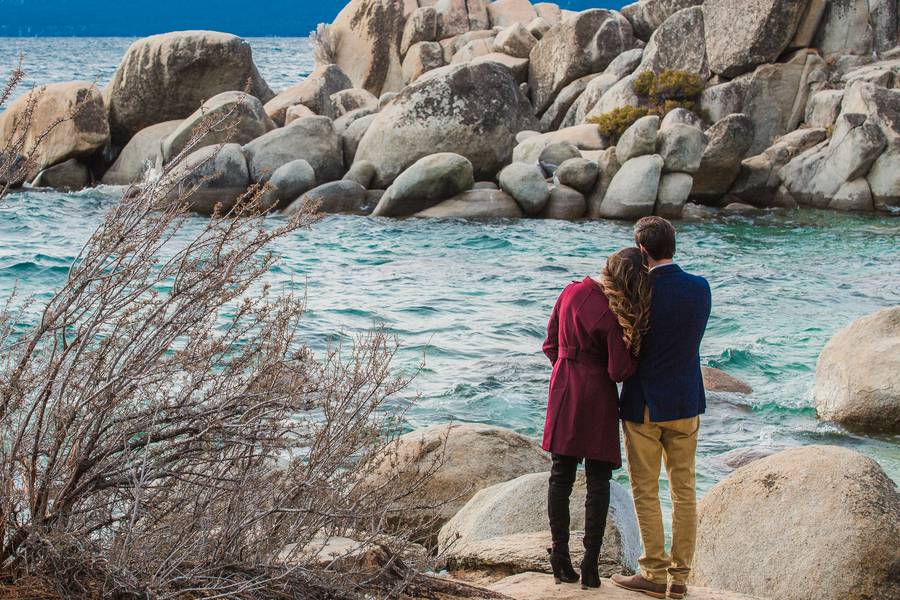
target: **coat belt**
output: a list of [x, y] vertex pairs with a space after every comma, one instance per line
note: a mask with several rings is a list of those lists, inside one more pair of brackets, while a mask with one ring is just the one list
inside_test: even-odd
[[571, 346], [560, 346], [558, 352], [558, 358], [561, 360], [568, 360], [576, 362], [599, 362], [604, 361], [607, 359], [606, 355], [599, 354], [585, 351], [577, 347]]

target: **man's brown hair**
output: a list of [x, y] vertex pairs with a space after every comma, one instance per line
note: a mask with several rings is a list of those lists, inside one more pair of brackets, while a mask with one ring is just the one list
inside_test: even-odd
[[649, 216], [640, 219], [636, 224], [634, 230], [636, 244], [644, 249], [651, 259], [658, 260], [673, 259], [676, 249], [676, 232], [674, 226], [666, 219], [656, 216]]

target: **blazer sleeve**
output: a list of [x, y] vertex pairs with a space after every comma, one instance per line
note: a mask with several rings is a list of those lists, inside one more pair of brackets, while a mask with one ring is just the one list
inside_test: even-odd
[[558, 340], [559, 312], [562, 299], [564, 292], [558, 298], [550, 317], [547, 328], [547, 336], [542, 347], [543, 352], [554, 366], [558, 358], [558, 350], [559, 344]]
[[611, 379], [616, 382], [622, 382], [631, 377], [637, 369], [638, 361], [625, 344], [621, 327], [612, 312], [610, 311], [604, 316], [606, 340], [608, 357], [608, 373]]

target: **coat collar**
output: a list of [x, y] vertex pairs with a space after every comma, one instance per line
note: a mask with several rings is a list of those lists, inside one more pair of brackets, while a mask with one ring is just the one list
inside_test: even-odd
[[672, 273], [682, 272], [682, 270], [676, 263], [672, 263], [657, 267], [650, 272], [650, 275], [654, 277], [660, 276]]

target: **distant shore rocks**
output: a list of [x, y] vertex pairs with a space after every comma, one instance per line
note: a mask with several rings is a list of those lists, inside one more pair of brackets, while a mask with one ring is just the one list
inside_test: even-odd
[[[900, 496], [893, 482], [875, 461], [849, 449], [814, 445], [784, 451], [743, 466], [707, 492], [700, 503], [697, 547], [692, 578], [695, 584], [785, 600], [837, 600], [873, 598], [898, 600], [900, 592], [896, 579], [900, 562]], [[804, 572], [815, 576], [793, 576]]]
[[205, 101], [222, 92], [242, 90], [249, 84], [249, 93], [265, 104], [273, 94], [259, 73], [253, 60], [251, 46], [239, 37], [225, 33], [206, 31], [185, 31], [162, 34], [138, 40], [130, 46], [104, 94], [109, 113], [109, 126], [113, 142], [123, 144], [143, 128], [165, 121], [185, 118]]
[[[779, 210], [807, 207], [846, 211], [892, 211], [900, 206], [900, 57], [895, 3], [864, 0], [836, 5], [819, 0], [766, 0], [738, 9], [733, 0], [642, 0], [620, 9], [562, 10], [558, 4], [517, 0], [428, 0], [350, 0], [332, 24], [317, 28], [314, 71], [277, 94], [261, 79], [248, 42], [227, 33], [182, 30], [134, 41], [102, 95], [83, 82], [49, 85], [35, 129], [64, 115], [66, 92], [85, 98], [87, 121], [62, 125], [17, 186], [46, 171], [39, 184], [90, 185], [98, 181], [120, 185], [166, 170], [202, 121], [229, 114], [231, 125], [212, 133], [200, 146], [224, 142], [242, 144], [254, 185], [288, 162], [305, 159], [314, 169], [318, 186], [351, 174], [373, 200], [419, 159], [450, 152], [469, 160], [475, 180], [496, 183], [517, 202], [518, 210], [502, 195], [472, 194], [432, 212], [430, 201], [394, 216], [502, 218], [633, 219], [649, 215], [698, 218], [709, 213], [702, 205], [750, 215], [759, 208]], [[510, 167], [539, 169], [547, 185], [531, 185], [528, 193], [497, 176]], [[0, 133], [8, 133], [22, 106], [16, 103], [0, 116]], [[184, 121], [163, 135], [153, 127], [172, 121]], [[12, 158], [21, 165], [27, 152]]]
[[856, 320], [833, 336], [821, 353], [816, 369], [815, 394], [816, 408], [819, 418], [837, 422], [853, 430], [900, 434], [900, 307], [892, 307]]
[[[438, 552], [443, 555], [448, 568], [503, 573], [533, 571], [550, 572], [546, 549], [552, 544], [546, 513], [549, 472], [528, 474], [481, 490], [439, 531]], [[610, 508], [600, 557], [601, 575], [606, 576], [623, 572], [635, 572], [641, 551], [640, 534], [630, 493], [617, 483], [612, 482]], [[584, 531], [585, 480], [582, 472], [577, 479], [571, 499], [572, 531]], [[570, 546], [575, 561], [579, 561], [583, 551], [577, 535]]]

